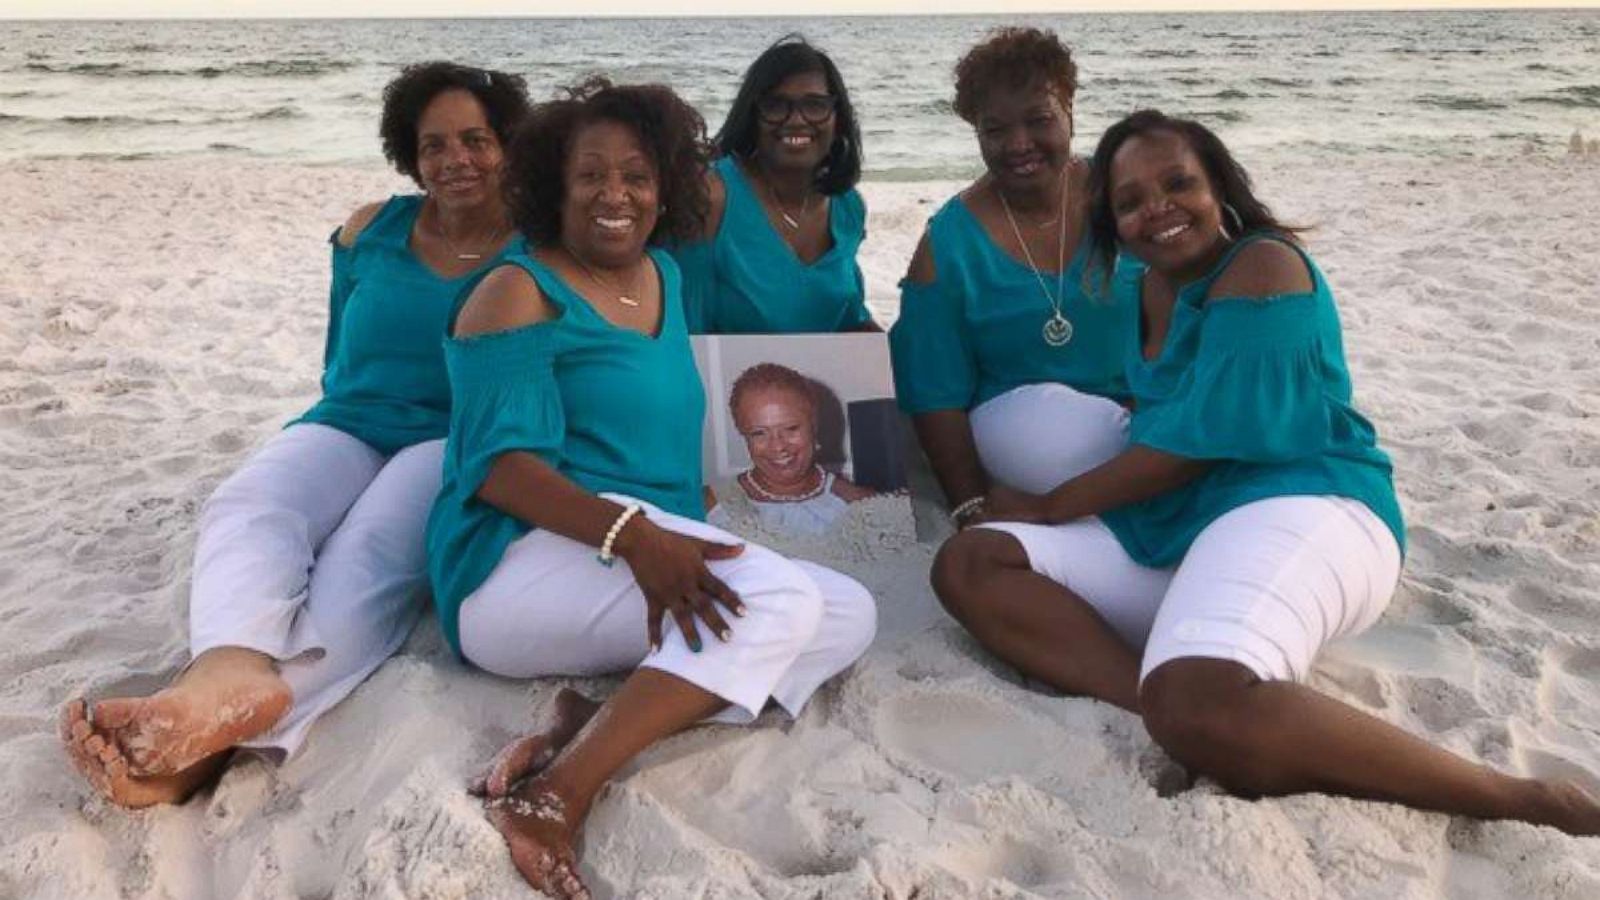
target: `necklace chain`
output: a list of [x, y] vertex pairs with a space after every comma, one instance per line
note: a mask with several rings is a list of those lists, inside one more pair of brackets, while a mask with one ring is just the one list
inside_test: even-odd
[[797, 216], [791, 214], [764, 173], [758, 171], [758, 178], [776, 208], [782, 222], [786, 226], [792, 231], [798, 231], [801, 226], [801, 221], [807, 216], [813, 191], [808, 187], [804, 196]]
[[813, 474], [817, 477], [818, 483], [815, 487], [800, 495], [790, 496], [773, 493], [759, 484], [759, 472], [753, 468], [747, 473], [746, 481], [755, 494], [759, 495], [757, 499], [765, 502], [782, 503], [795, 503], [807, 501], [816, 498], [822, 494], [827, 484], [826, 473], [819, 464], [813, 464]]
[[1069, 193], [1068, 188], [1071, 165], [1070, 160], [1062, 173], [1060, 188], [1061, 201], [1058, 210], [1058, 259], [1056, 291], [1052, 294], [1040, 269], [1033, 257], [1003, 190], [995, 183], [994, 188], [1008, 222], [1041, 291], [1048, 301], [1051, 312], [1042, 329], [1043, 340], [1051, 346], [1061, 346], [1072, 340], [1073, 326], [1062, 312], [1066, 271], [1066, 209]]
[[[448, 233], [439, 214], [437, 205], [432, 206], [434, 230], [444, 243], [449, 253], [458, 261], [481, 261], [485, 253], [481, 250], [462, 251]], [[510, 229], [502, 222], [482, 245], [487, 248], [498, 247]]]
[[[584, 258], [569, 245], [563, 245], [566, 251], [594, 283], [612, 293], [617, 302], [629, 307], [638, 307], [641, 302], [633, 295], [638, 293], [636, 279], [629, 279], [633, 290], [625, 291], [621, 290], [608, 278], [602, 278], [588, 263]], [[637, 264], [634, 271], [637, 272]]]

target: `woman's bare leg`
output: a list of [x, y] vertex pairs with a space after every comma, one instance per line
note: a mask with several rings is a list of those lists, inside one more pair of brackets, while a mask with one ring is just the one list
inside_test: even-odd
[[604, 704], [546, 768], [502, 796], [488, 801], [490, 821], [504, 834], [515, 866], [534, 888], [564, 900], [589, 897], [578, 873], [574, 844], [597, 793], [617, 770], [648, 746], [722, 710], [726, 701], [674, 675], [643, 667], [632, 674], [613, 697]]
[[1511, 819], [1551, 826], [1576, 835], [1600, 835], [1600, 804], [1574, 785], [1512, 777], [1464, 759], [1312, 689], [1292, 682], [1264, 681], [1241, 664], [1219, 659], [1179, 658], [1159, 666], [1145, 680], [1139, 695], [1142, 716], [1153, 738], [1178, 762], [1213, 778], [1229, 790], [1247, 796], [1280, 795], [1311, 791], [1334, 793], [1484, 819]]
[[1139, 658], [1086, 600], [1032, 569], [1023, 547], [1012, 534], [978, 527], [956, 535], [941, 548], [933, 566], [933, 587], [942, 604], [985, 648], [1030, 676], [1066, 693], [1093, 697], [1136, 712]]

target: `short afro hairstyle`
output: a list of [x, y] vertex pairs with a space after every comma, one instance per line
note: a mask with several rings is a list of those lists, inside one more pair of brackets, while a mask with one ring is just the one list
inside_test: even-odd
[[858, 120], [840, 72], [829, 56], [797, 34], [789, 34], [772, 43], [748, 68], [725, 121], [712, 143], [718, 156], [748, 157], [755, 152], [759, 122], [756, 107], [760, 100], [790, 76], [814, 72], [822, 75], [835, 102], [833, 142], [816, 173], [815, 183], [818, 190], [827, 195], [838, 195], [854, 187], [860, 179], [863, 163], [862, 144]]
[[385, 86], [379, 132], [385, 157], [399, 173], [420, 183], [418, 164], [418, 127], [425, 109], [440, 94], [449, 90], [464, 90], [472, 94], [483, 107], [490, 126], [504, 147], [530, 107], [525, 82], [521, 76], [442, 61], [432, 61], [407, 66]]
[[975, 126], [986, 101], [995, 89], [1019, 91], [1045, 86], [1070, 110], [1077, 87], [1077, 68], [1069, 50], [1052, 31], [1035, 28], [1001, 27], [991, 31], [982, 42], [970, 49], [956, 64], [954, 110], [964, 120]]
[[737, 421], [739, 402], [752, 391], [767, 389], [781, 389], [790, 391], [803, 399], [814, 426], [818, 415], [818, 401], [816, 388], [812, 380], [796, 370], [776, 363], [764, 362], [745, 369], [733, 382], [728, 399], [730, 415]]
[[535, 105], [511, 140], [503, 188], [513, 223], [534, 244], [559, 243], [567, 158], [574, 138], [582, 128], [600, 121], [616, 122], [634, 131], [655, 169], [663, 209], [648, 240], [652, 244], [688, 241], [702, 234], [710, 207], [706, 178], [708, 151], [703, 118], [670, 88], [660, 84], [616, 85], [598, 75], [560, 92], [557, 99]]

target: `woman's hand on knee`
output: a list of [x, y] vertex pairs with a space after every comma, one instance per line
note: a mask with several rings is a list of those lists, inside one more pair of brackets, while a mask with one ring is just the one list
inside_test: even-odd
[[730, 559], [742, 553], [744, 545], [728, 545], [677, 534], [658, 527], [642, 517], [637, 517], [623, 533], [627, 539], [619, 541], [618, 554], [628, 562], [646, 600], [648, 638], [653, 651], [661, 647], [664, 618], [670, 614], [693, 651], [699, 652], [702, 645], [695, 622], [697, 617], [722, 641], [731, 639], [731, 629], [716, 607], [720, 606], [741, 617], [746, 609], [737, 594], [708, 569], [707, 561]]

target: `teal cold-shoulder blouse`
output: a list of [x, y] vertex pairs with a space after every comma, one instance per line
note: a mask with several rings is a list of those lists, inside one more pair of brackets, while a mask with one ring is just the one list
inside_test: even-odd
[[[1257, 240], [1283, 240], [1275, 234], [1260, 232], [1242, 237], [1208, 274], [1179, 290], [1165, 342], [1154, 360], [1145, 360], [1137, 332], [1124, 342], [1129, 382], [1137, 404], [1130, 424], [1130, 441], [1188, 458], [1215, 461], [1215, 465], [1195, 481], [1146, 501], [1110, 510], [1100, 515], [1130, 556], [1142, 565], [1164, 567], [1178, 563], [1202, 529], [1228, 511], [1258, 500], [1285, 495], [1330, 495], [1351, 498], [1370, 508], [1391, 530], [1403, 552], [1405, 543], [1402, 515], [1392, 483], [1390, 459], [1377, 447], [1374, 427], [1354, 409], [1339, 320], [1331, 292], [1321, 272], [1297, 245], [1314, 281], [1311, 292], [1265, 298], [1206, 298], [1211, 287], [1240, 249]], [[1139, 302], [1138, 282], [1129, 282], [1132, 303]]]
[[439, 275], [412, 252], [408, 240], [425, 199], [417, 195], [397, 195], [388, 200], [348, 248], [339, 243], [337, 230], [332, 237], [332, 275], [321, 400], [293, 423], [319, 423], [347, 432], [387, 456], [416, 443], [444, 437], [449, 423], [451, 395], [440, 341], [457, 295], [476, 273], [450, 278]]
[[[1087, 241], [1075, 250], [1065, 274], [1062, 313], [1073, 325], [1072, 339], [1060, 347], [1045, 342], [1041, 332], [1053, 309], [1033, 271], [998, 247], [958, 194], [943, 205], [928, 222], [927, 236], [936, 271], [935, 281], [927, 284], [903, 281], [900, 317], [889, 332], [897, 400], [909, 415], [944, 410], [969, 410], [1020, 385], [1058, 381], [1086, 393], [1121, 400], [1128, 395], [1122, 349], [1136, 327], [1137, 308], [1127, 302], [1127, 293], [1086, 283]], [[1126, 280], [1137, 275], [1143, 266], [1119, 259], [1116, 279]], [[1052, 291], [1059, 282], [1054, 272], [1043, 276]]]
[[[528, 272], [557, 311], [556, 318], [500, 332], [445, 340], [444, 352], [454, 402], [445, 454], [443, 484], [426, 528], [429, 568], [441, 629], [459, 654], [458, 612], [462, 602], [488, 578], [509, 545], [534, 527], [478, 499], [477, 494], [499, 455], [514, 451], [531, 452], [587, 491], [626, 494], [686, 518], [703, 519], [700, 425], [706, 404], [682, 317], [678, 268], [665, 251], [649, 250], [660, 277], [663, 309], [659, 332], [654, 338], [610, 323], [548, 267], [522, 249], [504, 261]], [[472, 289], [469, 284], [450, 319], [451, 324]]]
[[722, 221], [714, 237], [677, 246], [673, 251], [682, 271], [686, 314], [692, 334], [825, 333], [855, 330], [873, 321], [865, 305], [864, 281], [856, 257], [865, 235], [866, 209], [860, 194], [854, 188], [830, 198], [829, 223], [832, 247], [812, 263], [804, 263], [771, 224], [749, 180], [732, 157], [722, 157], [712, 165], [724, 184], [726, 200]]

